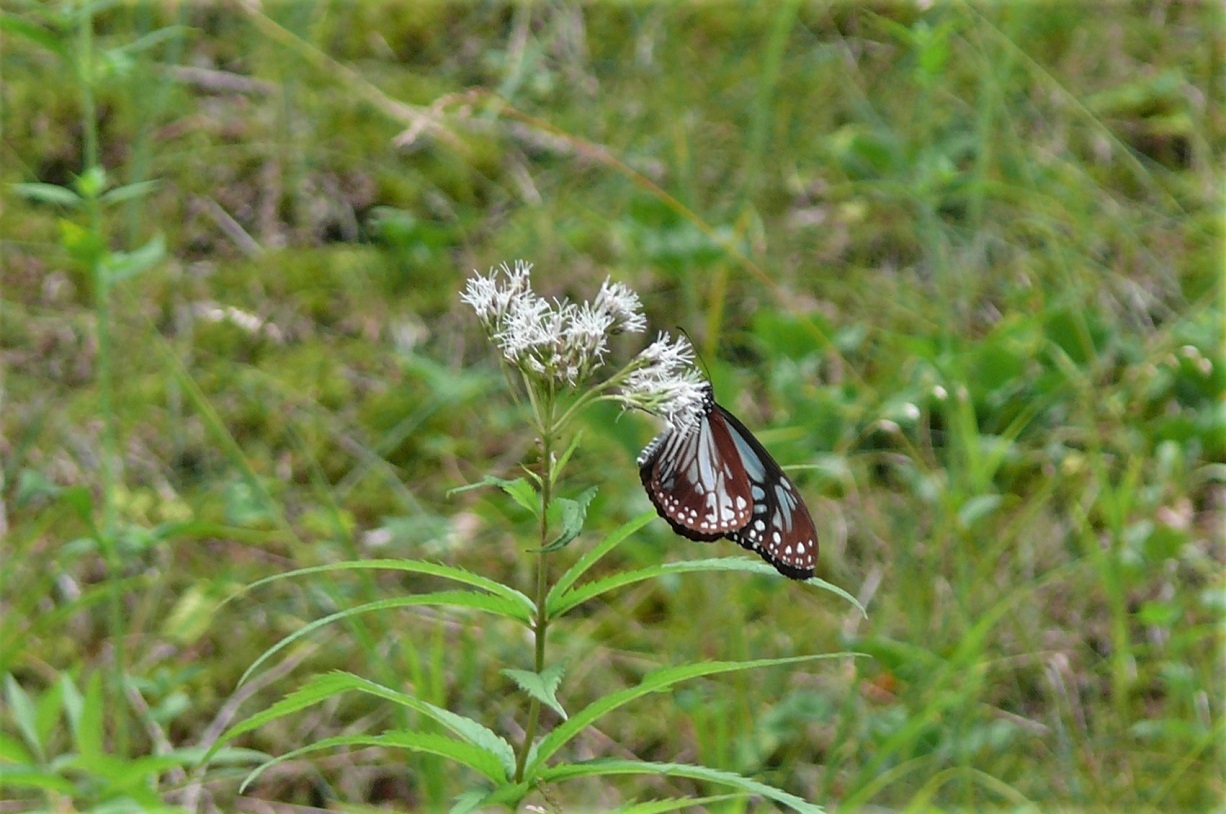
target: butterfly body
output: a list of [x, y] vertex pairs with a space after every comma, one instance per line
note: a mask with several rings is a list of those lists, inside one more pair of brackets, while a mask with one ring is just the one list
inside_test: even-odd
[[795, 486], [756, 438], [737, 418], [714, 401], [713, 391], [708, 383], [698, 421], [686, 429], [666, 428], [645, 448], [638, 461], [642, 483], [658, 513], [681, 535], [696, 541], [712, 541], [723, 537], [759, 554], [784, 575], [797, 580], [813, 577], [818, 551], [817, 533], [813, 521]]

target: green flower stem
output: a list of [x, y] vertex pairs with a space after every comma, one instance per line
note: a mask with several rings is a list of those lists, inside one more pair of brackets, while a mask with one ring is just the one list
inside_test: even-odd
[[556, 425], [559, 429], [565, 426], [573, 417], [594, 402], [607, 400], [616, 401], [620, 400], [614, 394], [628, 376], [636, 367], [632, 364], [616, 374], [597, 388], [585, 391], [572, 403], [558, 420]]
[[[126, 703], [123, 691], [126, 660], [125, 646], [126, 636], [121, 592], [123, 563], [116, 542], [117, 515], [115, 499], [117, 474], [118, 446], [113, 403], [112, 348], [110, 325], [110, 283], [104, 266], [105, 250], [90, 251], [89, 266], [94, 297], [97, 356], [97, 376], [102, 424], [101, 451], [99, 457], [100, 496], [102, 513], [99, 544], [112, 581], [107, 603], [110, 640], [113, 644], [113, 672], [109, 686], [110, 708], [114, 710], [115, 746], [118, 754], [126, 754], [128, 742]], [[92, 28], [93, 22], [92, 10], [85, 8], [79, 18], [75, 67], [81, 92], [84, 177], [99, 169], [99, 155], [96, 106], [93, 90], [95, 75]], [[89, 232], [102, 246], [101, 188], [79, 187], [84, 199]]]
[[[553, 450], [555, 434], [560, 423], [555, 415], [556, 401], [554, 392], [550, 389], [539, 402], [530, 386], [528, 392], [537, 420], [542, 444], [539, 529], [540, 539], [537, 570], [535, 636], [535, 670], [538, 674], [544, 670], [548, 620], [546, 603], [548, 594], [548, 552], [544, 551], [549, 541], [548, 514], [552, 499], [553, 486], [558, 473], [554, 469]], [[515, 782], [522, 781], [527, 758], [538, 727], [540, 711], [540, 701], [531, 697], [524, 737], [516, 762]]]

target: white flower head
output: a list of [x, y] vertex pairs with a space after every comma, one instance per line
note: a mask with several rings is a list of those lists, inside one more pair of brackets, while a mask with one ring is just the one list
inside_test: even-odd
[[532, 264], [517, 259], [512, 269], [505, 262], [498, 268], [491, 268], [487, 276], [478, 274], [468, 280], [465, 289], [461, 294], [461, 300], [471, 305], [487, 330], [499, 329], [514, 303], [536, 297], [531, 288], [530, 275]]
[[550, 344], [552, 338], [550, 329], [557, 318], [548, 301], [538, 297], [529, 290], [526, 296], [519, 296], [510, 300], [501, 319], [494, 323], [491, 337], [499, 346], [507, 360], [514, 364], [523, 358], [539, 353], [540, 349]]
[[607, 277], [595, 299], [594, 310], [611, 318], [610, 327], [612, 332], [625, 332], [640, 333], [646, 329], [646, 321], [638, 295], [622, 283], [613, 283]]
[[608, 348], [607, 337], [614, 325], [614, 318], [609, 314], [600, 311], [585, 301], [576, 310], [568, 325], [565, 345], [578, 359], [588, 359], [602, 362]]
[[701, 416], [710, 385], [694, 366], [694, 350], [686, 337], [672, 339], [662, 331], [656, 340], [639, 354], [631, 363], [619, 398], [623, 403], [658, 415], [679, 431], [684, 431], [693, 426]]
[[574, 386], [588, 378], [604, 362], [609, 334], [621, 331], [641, 331], [646, 327], [637, 295], [626, 286], [606, 280], [594, 303], [584, 302], [578, 305], [566, 300], [546, 300], [533, 292], [530, 279], [531, 264], [517, 260], [513, 268], [504, 265], [469, 279], [460, 299], [472, 306], [491, 340], [496, 343], [507, 361], [529, 377]]

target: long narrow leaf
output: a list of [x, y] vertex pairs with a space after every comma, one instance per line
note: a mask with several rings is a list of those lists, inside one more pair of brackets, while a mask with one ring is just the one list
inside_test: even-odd
[[507, 778], [514, 772], [515, 758], [513, 747], [503, 738], [479, 722], [417, 698], [412, 695], [393, 690], [377, 683], [351, 674], [338, 674], [352, 683], [352, 689], [379, 697], [411, 708], [428, 716], [467, 742], [495, 756], [500, 762]]
[[41, 766], [33, 767], [3, 763], [0, 767], [0, 787], [11, 793], [18, 789], [29, 789], [58, 792], [70, 798], [72, 794], [79, 791], [76, 782], [72, 779], [52, 774]]
[[83, 201], [80, 195], [70, 188], [57, 185], [42, 183], [15, 183], [8, 186], [15, 194], [37, 202], [62, 206], [75, 209], [81, 205]]
[[575, 451], [578, 449], [581, 444], [583, 436], [583, 431], [579, 430], [570, 441], [567, 448], [557, 461], [552, 468], [555, 483], [560, 474], [564, 469]]
[[531, 598], [521, 592], [490, 579], [456, 567], [415, 560], [391, 559], [349, 561], [303, 568], [266, 577], [248, 585], [227, 600], [274, 581], [316, 573], [323, 573], [341, 570], [359, 570], [364, 569], [405, 571], [443, 578], [484, 590], [491, 594], [519, 603], [530, 617], [535, 611], [535, 604]]
[[689, 798], [670, 798], [640, 802], [629, 803], [613, 810], [612, 814], [665, 814], [669, 812], [683, 810], [707, 810], [709, 804], [729, 801], [746, 796], [744, 793], [732, 793]]
[[612, 532], [589, 550], [567, 570], [550, 591], [547, 602], [547, 607], [552, 608], [557, 602], [578, 580], [582, 575], [611, 550], [644, 526], [657, 515], [651, 511], [633, 519]]
[[69, 52], [69, 40], [29, 19], [25, 19], [14, 12], [2, 12], [0, 16], [0, 32], [7, 32], [13, 35], [22, 37], [36, 44], [61, 57], [66, 57]]
[[678, 776], [725, 785], [771, 800], [803, 814], [823, 814], [823, 809], [796, 796], [771, 786], [731, 772], [686, 764], [641, 762], [621, 759], [601, 759], [579, 763], [563, 765], [544, 770], [540, 774], [541, 781], [550, 782], [583, 777], [631, 774], [649, 774], [665, 776]]
[[40, 762], [45, 759], [44, 745], [40, 736], [35, 705], [26, 692], [11, 674], [6, 674], [4, 678], [4, 696], [9, 713], [30, 752], [37, 756]]
[[94, 672], [87, 678], [80, 708], [80, 714], [75, 717], [73, 728], [74, 742], [78, 755], [85, 760], [91, 760], [105, 753], [104, 743], [105, 709], [101, 672]]
[[[558, 616], [591, 599], [618, 588], [666, 574], [717, 571], [734, 571], [778, 576], [778, 572], [766, 563], [741, 557], [722, 557], [659, 564], [636, 570], [617, 573], [586, 584], [557, 596], [551, 593], [547, 607], [550, 617]], [[846, 600], [867, 617], [865, 610], [855, 598], [839, 587], [818, 578], [814, 577], [803, 582], [835, 594]]]
[[413, 596], [390, 598], [360, 605], [337, 612], [313, 621], [283, 638], [264, 652], [251, 664], [240, 678], [239, 683], [243, 683], [267, 660], [297, 640], [326, 625], [351, 617], [372, 612], [418, 606], [449, 606], [476, 610], [524, 622], [530, 619], [519, 604], [499, 597], [467, 591], [446, 591]]
[[266, 709], [237, 724], [223, 735], [210, 751], [210, 755], [226, 742], [277, 719], [316, 705], [334, 696], [351, 691], [361, 692], [387, 700], [418, 712], [433, 720], [457, 735], [469, 744], [494, 758], [501, 770], [490, 778], [502, 781], [513, 771], [515, 759], [512, 747], [507, 741], [480, 723], [429, 703], [415, 696], [398, 691], [349, 673], [338, 671], [315, 677], [305, 685]]
[[821, 659], [841, 658], [855, 654], [835, 653], [731, 662], [702, 662], [658, 669], [647, 674], [638, 685], [604, 696], [576, 713], [553, 730], [536, 745], [529, 758], [525, 778], [529, 779], [539, 773], [545, 761], [589, 725], [616, 708], [646, 695], [664, 690], [683, 681], [704, 676]]
[[496, 782], [502, 781], [502, 767], [494, 756], [478, 747], [438, 734], [407, 732], [395, 732], [374, 736], [339, 736], [322, 740], [279, 756], [256, 768], [244, 780], [240, 788], [244, 789], [265, 771], [283, 762], [335, 747], [360, 747], [400, 748], [440, 756], [469, 767]]

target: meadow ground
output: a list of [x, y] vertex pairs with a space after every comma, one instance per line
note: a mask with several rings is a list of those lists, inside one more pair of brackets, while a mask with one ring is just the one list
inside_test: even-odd
[[[1226, 50], [1221, 7], [1213, 3], [632, 4], [372, 2], [77, 3], [6, 0], [0, 7], [0, 352], [3, 356], [0, 426], [0, 811], [290, 810], [289, 805], [412, 811], [523, 802], [549, 810], [758, 811], [809, 805], [850, 810], [1222, 811], [1226, 464], [1222, 176]], [[664, 330], [691, 336], [720, 398], [788, 469], [811, 508], [822, 543], [817, 575], [862, 603], [768, 573], [680, 568], [675, 563], [744, 553], [729, 541], [706, 545], [675, 536], [644, 497], [634, 460], [659, 423], [604, 402], [581, 411], [557, 441], [575, 445], [563, 475], [544, 496], [532, 487], [543, 460], [537, 439], [461, 291], [473, 272], [523, 258], [544, 296], [590, 299], [607, 277], [639, 292], [650, 332], [617, 337], [607, 356], [613, 370]], [[586, 567], [569, 594], [559, 588], [545, 647], [531, 635], [542, 541], [575, 536], [545, 558], [544, 588]], [[558, 506], [543, 531], [535, 514], [542, 498]], [[285, 757], [240, 788], [265, 755]], [[455, 492], [493, 475], [504, 485]]]

